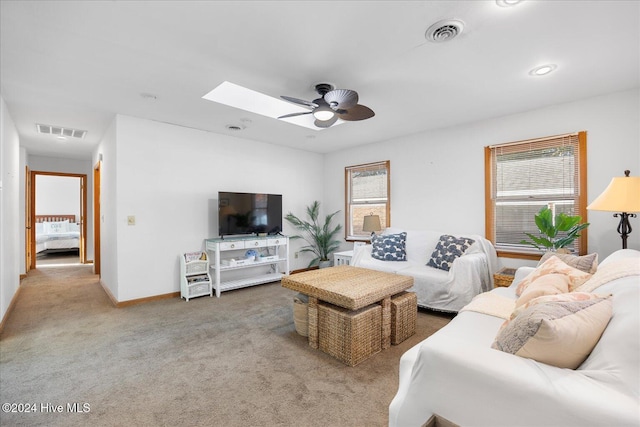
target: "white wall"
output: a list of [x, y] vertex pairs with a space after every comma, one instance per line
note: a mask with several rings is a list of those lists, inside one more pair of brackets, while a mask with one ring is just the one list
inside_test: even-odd
[[5, 103], [4, 99], [0, 95], [0, 319], [3, 319], [11, 302], [19, 287], [20, 267], [21, 259], [24, 260], [24, 253], [19, 253], [20, 243], [20, 236], [24, 241], [24, 227], [20, 228], [20, 214], [18, 210], [20, 197], [20, 164], [19, 141], [17, 130]]
[[[126, 116], [116, 117], [115, 147], [114, 153], [104, 153], [105, 174], [101, 188], [108, 193], [100, 206], [108, 223], [107, 215], [114, 215], [109, 227], [105, 226], [102, 234], [110, 233], [109, 239], [117, 238], [117, 285], [107, 283], [110, 289], [117, 288], [116, 299], [123, 301], [179, 291], [179, 273], [178, 254], [203, 248], [203, 239], [217, 236], [217, 191], [261, 192], [283, 194], [283, 211], [301, 214], [313, 200], [322, 200], [323, 188], [323, 156], [318, 154]], [[292, 269], [307, 266], [308, 258], [292, 259]], [[116, 160], [117, 174], [107, 176], [107, 165]], [[103, 257], [101, 270], [105, 272], [114, 267]], [[127, 225], [127, 216], [135, 216], [136, 226]], [[285, 235], [294, 233], [289, 224], [283, 223]], [[114, 280], [103, 276], [103, 281]]]
[[[84, 160], [43, 156], [30, 155], [28, 159], [28, 164], [31, 171], [79, 174], [87, 176], [87, 211], [85, 220], [87, 228], [87, 233], [85, 237], [86, 247], [86, 261], [93, 260], [94, 256], [93, 204], [93, 170], [91, 160]], [[39, 200], [36, 203], [36, 210], [38, 214], [42, 213], [45, 214], [49, 212], [43, 212], [38, 204]], [[39, 175], [37, 179], [36, 191], [41, 183], [41, 178], [45, 175]], [[55, 213], [63, 214], [66, 212], [52, 212]]]
[[54, 214], [75, 215], [77, 221], [79, 221], [80, 215], [80, 199], [81, 183], [79, 177], [60, 176], [50, 175], [36, 175], [36, 198], [35, 211], [36, 215], [49, 215]]
[[100, 275], [103, 286], [107, 287], [114, 298], [118, 299], [118, 261], [117, 257], [118, 249], [116, 220], [117, 216], [117, 160], [116, 138], [117, 120], [114, 120], [106, 132], [94, 153], [92, 164], [96, 165], [100, 160], [100, 263]]
[[[625, 169], [630, 169], [634, 176], [640, 175], [640, 134], [638, 125], [640, 92], [636, 89], [471, 124], [428, 132], [327, 154], [324, 167], [325, 187], [324, 199], [327, 210], [344, 209], [344, 166], [384, 160], [391, 160], [391, 225], [410, 229], [427, 228], [448, 232], [484, 234], [484, 159], [483, 148], [488, 145], [585, 130], [587, 131], [588, 160], [588, 200], [592, 201], [604, 190], [612, 176], [622, 176]], [[621, 247], [621, 240], [616, 231], [618, 220], [611, 217], [612, 213], [589, 211], [588, 247], [590, 252], [598, 252], [601, 259]], [[640, 224], [638, 219], [632, 219], [635, 230], [629, 237], [629, 248], [640, 249]], [[502, 259], [505, 266], [528, 264], [520, 260]]]

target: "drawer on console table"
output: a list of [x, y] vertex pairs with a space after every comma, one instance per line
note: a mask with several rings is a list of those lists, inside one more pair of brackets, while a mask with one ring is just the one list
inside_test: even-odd
[[220, 242], [219, 245], [221, 251], [233, 250], [240, 249], [244, 249], [245, 247], [245, 242], [243, 241], [234, 241], [230, 242]]
[[266, 247], [267, 245], [267, 240], [263, 239], [261, 240], [248, 240], [244, 241], [244, 248], [248, 248], [246, 249], [253, 248]]
[[284, 245], [287, 243], [285, 238], [268, 238], [267, 241], [267, 246], [275, 246]]

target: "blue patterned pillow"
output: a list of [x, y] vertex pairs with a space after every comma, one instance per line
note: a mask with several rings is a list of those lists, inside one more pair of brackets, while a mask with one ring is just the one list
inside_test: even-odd
[[371, 240], [372, 246], [372, 258], [384, 261], [406, 261], [406, 250], [405, 246], [407, 233], [403, 232], [398, 234], [380, 235], [374, 235]]
[[465, 238], [456, 238], [455, 236], [447, 235], [441, 235], [438, 243], [427, 264], [428, 266], [440, 269], [445, 271], [449, 271], [455, 259], [463, 255], [466, 250], [475, 242], [473, 239]]

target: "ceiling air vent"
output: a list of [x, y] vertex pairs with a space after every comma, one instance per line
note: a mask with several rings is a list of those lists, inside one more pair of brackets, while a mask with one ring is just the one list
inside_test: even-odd
[[436, 42], [443, 42], [451, 40], [463, 32], [464, 24], [461, 20], [441, 20], [430, 26], [426, 32], [425, 36], [429, 41]]
[[57, 136], [68, 137], [83, 139], [87, 132], [88, 131], [68, 128], [57, 126], [38, 124], [36, 124], [38, 133], [43, 134], [48, 134]]

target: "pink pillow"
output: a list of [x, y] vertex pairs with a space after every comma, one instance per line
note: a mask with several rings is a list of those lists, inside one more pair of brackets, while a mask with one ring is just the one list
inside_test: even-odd
[[535, 298], [546, 295], [555, 295], [568, 292], [570, 280], [569, 276], [559, 273], [552, 273], [539, 277], [527, 286], [515, 303], [516, 308], [517, 308], [527, 303]]
[[531, 283], [542, 276], [550, 274], [563, 274], [569, 277], [569, 291], [572, 291], [588, 280], [592, 275], [568, 265], [555, 256], [552, 256], [539, 266], [519, 283], [516, 289], [516, 295], [520, 296]]

